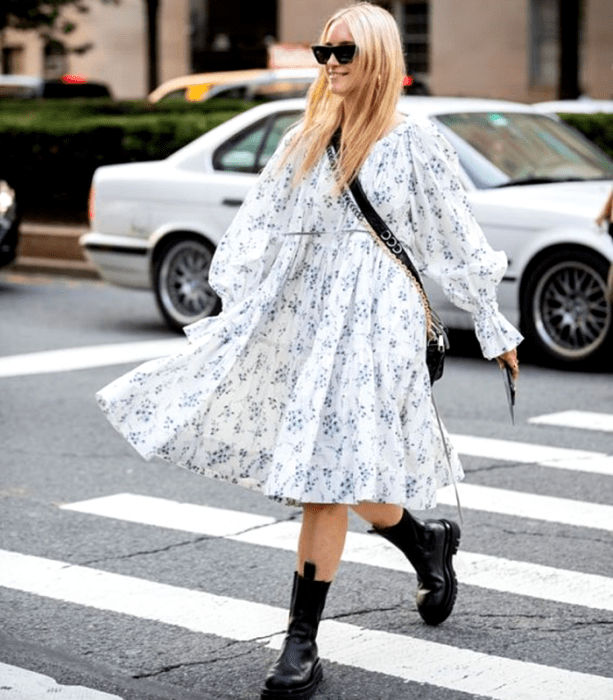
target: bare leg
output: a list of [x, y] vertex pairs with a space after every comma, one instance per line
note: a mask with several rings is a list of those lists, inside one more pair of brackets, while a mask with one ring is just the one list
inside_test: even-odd
[[362, 502], [356, 505], [351, 506], [352, 510], [363, 519], [370, 523], [375, 527], [381, 529], [392, 527], [400, 522], [403, 514], [403, 509], [400, 505], [379, 503]]
[[304, 575], [304, 563], [309, 562], [316, 566], [315, 579], [321, 581], [332, 581], [335, 576], [343, 551], [348, 525], [348, 506], [340, 504], [304, 504], [302, 525], [298, 545], [298, 553], [297, 570], [300, 575]]

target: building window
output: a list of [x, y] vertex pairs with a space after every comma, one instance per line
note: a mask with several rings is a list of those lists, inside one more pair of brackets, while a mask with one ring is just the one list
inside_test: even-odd
[[6, 74], [19, 74], [23, 72], [23, 57], [24, 51], [22, 46], [7, 46], [2, 49], [1, 63], [2, 67], [1, 73]]
[[62, 41], [51, 39], [45, 43], [43, 51], [43, 76], [47, 79], [56, 79], [68, 72], [68, 58], [66, 49]]
[[429, 2], [414, 0], [393, 0], [389, 2], [378, 3], [390, 12], [395, 18], [399, 27], [404, 47], [406, 65], [409, 74], [427, 74], [429, 70]]
[[531, 37], [530, 60], [530, 82], [532, 87], [556, 87], [559, 79], [559, 21], [558, 10], [559, 4], [558, 0], [530, 0], [530, 17]]

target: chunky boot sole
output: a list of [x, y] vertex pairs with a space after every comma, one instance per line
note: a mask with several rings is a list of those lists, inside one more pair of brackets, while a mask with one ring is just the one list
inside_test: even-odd
[[457, 595], [457, 580], [452, 561], [452, 557], [457, 553], [459, 546], [461, 532], [459, 526], [454, 522], [443, 519], [438, 522], [443, 524], [445, 528], [444, 553], [444, 568], [445, 588], [446, 594], [442, 604], [433, 609], [420, 609], [418, 604], [418, 611], [424, 622], [429, 625], [434, 626], [438, 625], [448, 618], [453, 609]]
[[271, 699], [282, 700], [306, 700], [312, 697], [316, 690], [318, 685], [323, 677], [323, 670], [319, 658], [315, 663], [310, 681], [306, 684], [296, 688], [285, 688], [273, 689], [263, 688], [261, 692], [260, 700], [267, 700]]

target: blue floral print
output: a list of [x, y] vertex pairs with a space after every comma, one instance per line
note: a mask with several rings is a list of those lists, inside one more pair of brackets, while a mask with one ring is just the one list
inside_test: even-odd
[[[358, 214], [335, 189], [335, 180], [326, 154], [303, 180], [294, 184], [294, 164], [280, 162], [281, 154], [295, 131], [286, 135], [217, 248], [209, 278], [224, 303], [222, 313], [184, 328], [189, 342], [181, 353], [148, 362], [113, 382], [96, 395], [108, 419], [145, 459], [158, 457], [210, 477], [225, 479], [286, 503], [356, 503], [364, 501], [395, 503], [417, 510], [436, 506], [436, 490], [452, 480], [432, 402], [425, 360], [425, 314], [420, 294], [400, 266], [373, 238]], [[503, 252], [493, 252], [476, 223], [457, 175], [457, 157], [445, 139], [429, 120], [409, 117], [374, 145], [359, 175], [366, 194], [408, 251], [420, 272], [439, 283], [450, 300], [472, 314], [484, 357], [492, 358], [517, 346], [522, 337], [497, 310], [496, 290], [508, 263]], [[463, 478], [460, 460], [451, 448], [451, 467], [456, 480]]]

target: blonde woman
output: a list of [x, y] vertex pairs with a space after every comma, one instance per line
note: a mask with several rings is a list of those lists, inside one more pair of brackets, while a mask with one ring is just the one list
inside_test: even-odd
[[[357, 174], [370, 200], [400, 240], [419, 269], [440, 283], [451, 300], [472, 313], [484, 356], [508, 364], [518, 376], [516, 348], [522, 337], [498, 312], [495, 289], [506, 267], [505, 255], [492, 251], [474, 220], [457, 179], [455, 154], [430, 121], [403, 116], [396, 110], [404, 71], [399, 33], [391, 14], [376, 6], [360, 2], [336, 13], [328, 22], [314, 51], [322, 69], [308, 96], [305, 118], [286, 135], [216, 251], [210, 279], [223, 301], [223, 313], [185, 328], [190, 348], [178, 355], [146, 364], [99, 392], [100, 405], [114, 424], [144, 457], [158, 456], [202, 474], [256, 489], [279, 502], [302, 505], [303, 513], [287, 634], [281, 652], [264, 681], [261, 698], [309, 698], [323, 677], [315, 638], [329, 588], [341, 559], [350, 507], [404, 553], [418, 573], [417, 608], [426, 624], [438, 625], [452, 613], [457, 587], [452, 558], [459, 544], [460, 528], [450, 520], [418, 520], [408, 510], [434, 507], [438, 488], [463, 475], [457, 454], [452, 450], [448, 461], [430, 398], [430, 384], [425, 361], [426, 315], [419, 291], [394, 258], [378, 244], [348, 197], [347, 185]], [[325, 149], [338, 128], [341, 132], [339, 156], [335, 168]]]

